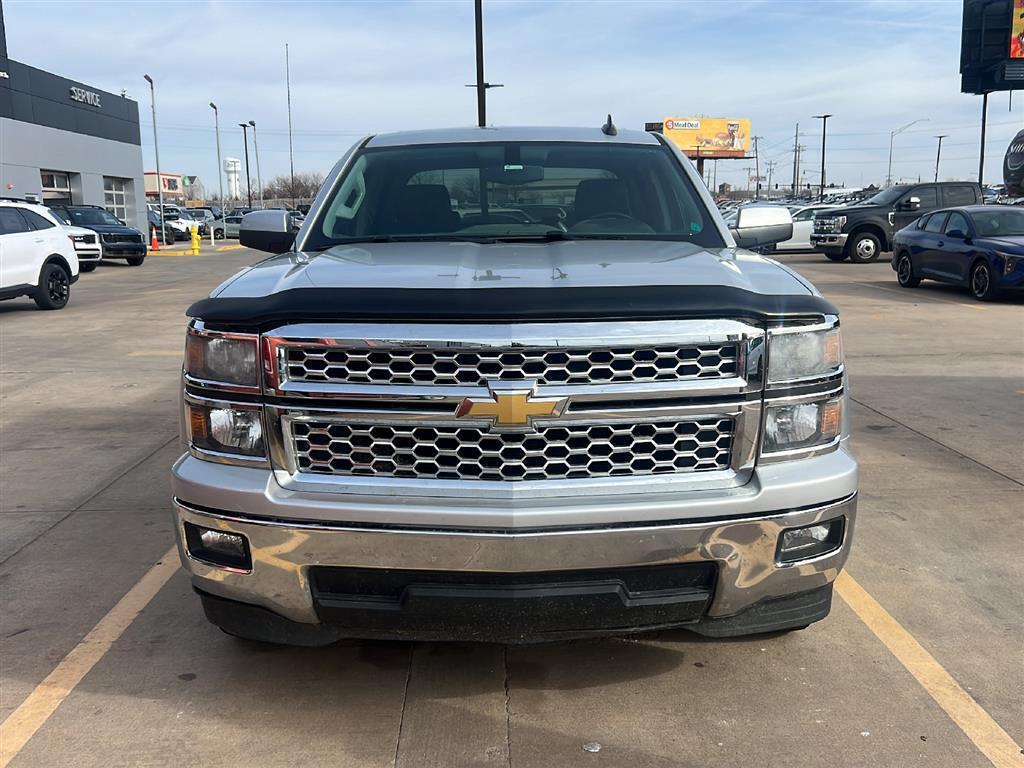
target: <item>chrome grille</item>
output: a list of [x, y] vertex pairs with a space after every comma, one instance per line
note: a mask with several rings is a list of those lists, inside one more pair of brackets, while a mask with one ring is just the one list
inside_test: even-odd
[[446, 350], [384, 349], [356, 349], [320, 346], [287, 346], [284, 350], [282, 364], [284, 378], [290, 381], [310, 383], [422, 385], [486, 385], [488, 380], [533, 380], [543, 385], [622, 383], [717, 379], [737, 376], [739, 347], [732, 343], [679, 346], [580, 348], [491, 348]]
[[291, 449], [299, 472], [333, 475], [435, 479], [504, 481], [549, 480], [698, 472], [729, 469], [736, 421], [731, 418], [704, 418], [695, 420], [543, 426], [530, 433], [492, 433], [483, 428], [463, 427], [340, 423], [323, 420], [297, 420], [290, 424]]

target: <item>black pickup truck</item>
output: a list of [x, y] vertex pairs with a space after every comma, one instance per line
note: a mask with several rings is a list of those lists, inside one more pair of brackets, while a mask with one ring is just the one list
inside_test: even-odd
[[833, 261], [842, 261], [848, 258], [853, 262], [864, 263], [875, 261], [883, 251], [891, 251], [894, 234], [926, 212], [940, 208], [979, 204], [983, 202], [981, 190], [976, 182], [939, 182], [899, 185], [887, 188], [857, 205], [820, 211], [815, 214], [814, 232], [810, 238], [811, 246]]

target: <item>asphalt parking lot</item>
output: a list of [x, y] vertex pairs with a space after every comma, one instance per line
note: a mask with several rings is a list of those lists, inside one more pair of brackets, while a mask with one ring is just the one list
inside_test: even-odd
[[957, 289], [926, 283], [914, 291], [900, 289], [886, 261], [868, 265], [836, 264], [812, 254], [781, 257], [841, 307], [851, 381], [855, 448], [862, 470], [860, 511], [854, 551], [829, 618], [800, 633], [717, 642], [678, 631], [633, 638], [519, 647], [448, 644], [348, 643], [321, 649], [263, 647], [234, 640], [207, 624], [172, 551], [169, 468], [179, 453], [177, 395], [186, 306], [257, 255], [236, 249], [199, 255], [152, 256], [140, 269], [108, 264], [80, 280], [65, 311], [40, 313], [28, 299], [0, 304], [0, 766], [589, 766], [1024, 766], [1024, 428], [1024, 299], [981, 305]]

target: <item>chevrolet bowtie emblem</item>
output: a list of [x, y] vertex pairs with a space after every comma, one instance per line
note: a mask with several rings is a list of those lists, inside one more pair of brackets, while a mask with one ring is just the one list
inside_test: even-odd
[[522, 382], [493, 382], [489, 384], [491, 398], [465, 398], [460, 404], [455, 415], [460, 418], [485, 418], [491, 420], [492, 428], [498, 431], [523, 431], [532, 427], [535, 418], [551, 417], [560, 415], [567, 401], [566, 397], [537, 398], [533, 396], [534, 387], [530, 385], [524, 386]]

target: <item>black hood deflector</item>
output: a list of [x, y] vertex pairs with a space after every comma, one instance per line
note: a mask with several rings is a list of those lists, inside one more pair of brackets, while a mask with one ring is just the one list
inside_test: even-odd
[[839, 314], [834, 304], [814, 294], [793, 295], [762, 294], [727, 286], [631, 286], [627, 287], [579, 287], [558, 289], [512, 288], [442, 289], [378, 288], [311, 288], [291, 289], [259, 297], [210, 297], [194, 303], [185, 314], [209, 324], [261, 328], [288, 322], [490, 322], [605, 321], [740, 318], [764, 322], [785, 317]]

